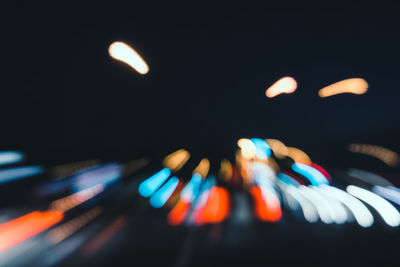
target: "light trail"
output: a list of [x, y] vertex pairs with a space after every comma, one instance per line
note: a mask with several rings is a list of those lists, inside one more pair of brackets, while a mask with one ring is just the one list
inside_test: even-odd
[[330, 186], [326, 185], [323, 185], [319, 188], [327, 194], [337, 199], [343, 203], [352, 213], [355, 219], [359, 225], [365, 228], [369, 227], [374, 223], [374, 219], [371, 213], [365, 205], [359, 200], [346, 192], [335, 187]]
[[364, 79], [360, 78], [350, 78], [352, 79], [348, 79], [340, 81], [320, 89], [318, 93], [321, 98], [323, 98], [339, 94], [346, 93], [350, 93], [359, 95], [364, 94], [366, 93], [368, 88], [368, 84]]
[[16, 151], [3, 151], [1, 152], [0, 153], [0, 165], [12, 164], [20, 162], [24, 159], [24, 155], [20, 152]]
[[141, 56], [131, 47], [125, 43], [121, 42], [115, 42], [110, 45], [108, 51], [111, 57], [115, 59], [123, 62], [127, 64], [137, 71], [139, 73], [143, 75], [148, 73], [149, 72], [149, 68], [147, 64]]
[[155, 208], [161, 208], [167, 201], [171, 196], [173, 193], [179, 182], [179, 179], [176, 177], [171, 177], [167, 182], [152, 195], [149, 201], [151, 206]]
[[22, 167], [17, 167], [6, 169], [0, 170], [0, 184], [6, 183], [12, 181], [37, 175], [41, 174], [43, 172], [43, 168], [40, 166], [26, 166]]
[[138, 190], [140, 195], [144, 197], [150, 197], [167, 179], [170, 175], [171, 171], [167, 168], [162, 169], [162, 170], [140, 183]]
[[280, 94], [284, 93], [289, 94], [294, 92], [297, 88], [297, 83], [295, 79], [291, 77], [283, 77], [276, 82], [270, 87], [267, 89], [265, 93], [268, 98], [272, 98]]
[[378, 212], [386, 223], [390, 226], [395, 227], [400, 225], [400, 214], [388, 201], [372, 192], [362, 188], [353, 185], [349, 185], [346, 189], [347, 192], [369, 204], [371, 206]]
[[33, 212], [28, 214], [7, 222], [0, 225], [0, 252], [1, 252], [18, 244], [42, 232], [59, 222], [63, 219], [63, 213], [58, 211], [48, 211], [44, 212], [38, 211]]

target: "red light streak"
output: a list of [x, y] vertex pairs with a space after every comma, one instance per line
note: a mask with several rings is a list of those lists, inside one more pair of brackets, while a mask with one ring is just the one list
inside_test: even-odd
[[251, 195], [253, 196], [254, 202], [254, 211], [257, 218], [263, 221], [276, 222], [280, 220], [282, 216], [280, 205], [278, 200], [272, 198], [264, 199], [261, 188], [257, 186], [253, 186], [250, 191]]

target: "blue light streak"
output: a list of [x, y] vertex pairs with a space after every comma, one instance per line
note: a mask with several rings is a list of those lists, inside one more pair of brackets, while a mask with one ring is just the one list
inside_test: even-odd
[[283, 173], [278, 173], [277, 176], [278, 179], [282, 182], [288, 185], [292, 185], [296, 187], [300, 186], [300, 185], [296, 180], [289, 176]]
[[319, 172], [319, 171], [312, 167], [301, 163], [295, 163], [292, 165], [292, 169], [305, 177], [310, 181], [312, 185], [317, 186], [323, 184], [329, 184], [329, 182], [324, 175]]
[[24, 159], [24, 155], [20, 152], [16, 151], [2, 151], [4, 152], [0, 152], [0, 166], [3, 165], [16, 163], [20, 162]]
[[191, 204], [196, 197], [199, 191], [202, 180], [202, 178], [200, 174], [196, 173], [194, 173], [191, 179], [184, 188], [181, 193], [181, 199], [186, 202]]
[[138, 190], [140, 195], [144, 197], [150, 197], [166, 180], [169, 176], [170, 176], [171, 172], [168, 168], [165, 168], [160, 171], [152, 176], [143, 181], [139, 186]]
[[177, 186], [180, 180], [176, 177], [171, 177], [157, 192], [152, 195], [149, 201], [151, 206], [155, 208], [160, 208], [165, 204], [172, 194]]
[[249, 139], [252, 141], [256, 148], [256, 156], [261, 159], [265, 159], [269, 158], [271, 154], [271, 150], [269, 146], [263, 139], [257, 138], [251, 138], [253, 139]]
[[1, 184], [15, 180], [32, 176], [40, 174], [43, 172], [43, 168], [40, 166], [26, 166], [22, 167], [18, 167], [1, 170], [0, 171], [0, 184]]

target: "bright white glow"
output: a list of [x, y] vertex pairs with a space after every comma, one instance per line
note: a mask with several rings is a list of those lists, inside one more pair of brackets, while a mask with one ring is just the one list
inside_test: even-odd
[[365, 227], [369, 227], [373, 224], [374, 220], [372, 214], [368, 209], [361, 201], [344, 191], [337, 188], [326, 185], [323, 185], [319, 188], [327, 194], [334, 198], [335, 198], [342, 202], [352, 213], [355, 219], [360, 226]]
[[337, 199], [332, 197], [328, 195], [318, 187], [312, 187], [320, 196], [326, 199], [328, 204], [332, 210], [333, 212], [333, 220], [338, 224], [342, 224], [346, 222], [348, 220], [350, 221], [349, 215], [342, 203], [337, 200]]
[[302, 209], [305, 218], [308, 222], [313, 223], [317, 222], [319, 217], [316, 209], [314, 205], [307, 198], [303, 197], [303, 195], [299, 193], [297, 188], [291, 185], [290, 185], [286, 187], [287, 191], [300, 205]]
[[270, 87], [265, 91], [267, 98], [271, 98], [283, 93], [289, 94], [294, 92], [297, 88], [297, 83], [295, 79], [291, 77], [283, 77], [276, 82]]
[[4, 152], [0, 152], [0, 165], [11, 164], [19, 162], [23, 160], [24, 156], [22, 153], [15, 151], [2, 151]]
[[110, 56], [129, 65], [139, 73], [144, 74], [148, 73], [149, 69], [148, 65], [146, 63], [140, 55], [132, 48], [128, 45], [122, 42], [113, 42], [115, 43], [111, 44], [108, 51], [109, 51]]
[[332, 214], [334, 217], [334, 210], [333, 212], [327, 203], [327, 201], [318, 194], [311, 189], [303, 185], [298, 188], [300, 193], [312, 203], [316, 208], [320, 218], [323, 223], [329, 224], [333, 222]]
[[256, 147], [254, 143], [248, 139], [244, 138], [241, 139], [237, 141], [239, 142], [237, 143], [241, 150], [241, 154], [244, 158], [248, 159], [252, 159], [255, 158], [256, 154]]
[[381, 197], [372, 192], [362, 188], [353, 185], [349, 185], [346, 189], [347, 192], [369, 204], [371, 206], [378, 212], [386, 223], [390, 226], [394, 227], [399, 226], [400, 222], [400, 213], [387, 201]]

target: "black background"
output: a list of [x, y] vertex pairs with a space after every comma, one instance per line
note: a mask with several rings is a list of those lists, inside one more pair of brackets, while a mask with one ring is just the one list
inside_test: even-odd
[[[43, 159], [60, 155], [81, 158], [93, 155], [155, 155], [168, 153], [183, 146], [200, 154], [231, 157], [237, 139], [243, 137], [277, 138], [289, 145], [301, 148], [319, 159], [330, 161], [329, 151], [339, 143], [363, 141], [384, 145], [395, 150], [399, 148], [397, 138], [400, 109], [398, 105], [399, 92], [399, 6], [396, 1], [373, 3], [363, 1], [341, 2], [266, 1], [257, 4], [244, 2], [211, 3], [161, 2], [138, 1], [82, 3], [67, 1], [19, 1], [5, 11], [2, 65], [3, 64], [0, 147], [7, 149], [20, 149], [28, 152], [30, 156]], [[110, 58], [107, 52], [108, 46], [117, 39], [129, 43], [143, 56], [150, 66], [149, 75], [141, 76], [127, 66]], [[334, 82], [351, 77], [363, 77], [369, 82], [370, 89], [365, 96], [341, 95], [321, 100], [317, 94], [319, 89]], [[272, 99], [265, 98], [265, 89], [282, 76], [292, 76], [298, 81], [298, 89], [293, 95], [282, 95]]]

